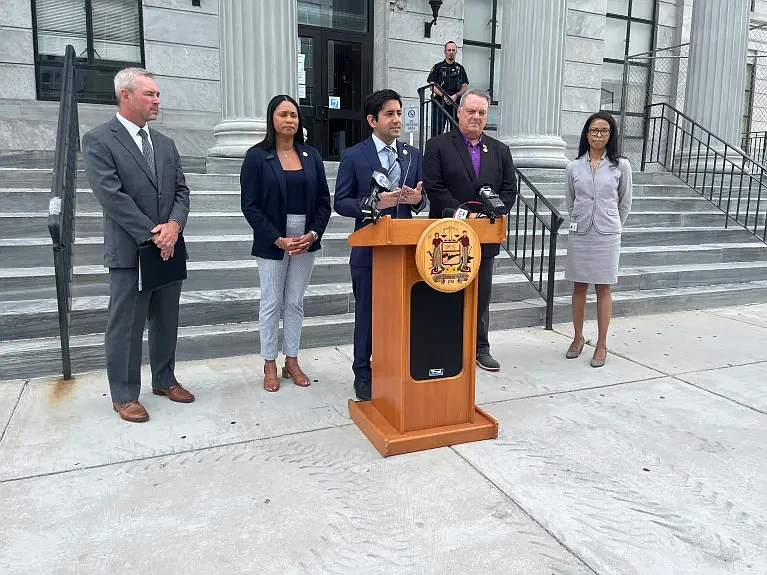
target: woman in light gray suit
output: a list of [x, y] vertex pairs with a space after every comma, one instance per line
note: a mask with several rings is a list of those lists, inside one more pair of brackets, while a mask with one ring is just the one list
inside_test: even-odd
[[596, 112], [586, 122], [582, 131], [577, 159], [568, 164], [566, 175], [566, 200], [570, 223], [565, 278], [574, 282], [572, 298], [572, 312], [575, 335], [566, 355], [568, 359], [578, 358], [585, 344], [583, 330], [588, 284], [595, 284], [597, 300], [598, 337], [591, 367], [603, 367], [607, 353], [606, 341], [612, 308], [611, 284], [617, 283], [622, 228], [628, 216], [632, 200], [632, 173], [629, 161], [617, 154], [618, 133], [615, 119], [607, 112]]

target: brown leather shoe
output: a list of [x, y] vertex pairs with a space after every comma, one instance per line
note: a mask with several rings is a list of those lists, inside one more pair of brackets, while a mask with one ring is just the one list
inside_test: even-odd
[[153, 388], [152, 392], [154, 395], [167, 396], [171, 401], [183, 403], [190, 403], [196, 400], [193, 394], [186, 390], [179, 384], [176, 384], [164, 389]]
[[124, 420], [131, 422], [144, 422], [149, 419], [149, 415], [145, 408], [137, 401], [133, 401], [129, 402], [113, 402], [113, 408], [120, 416]]

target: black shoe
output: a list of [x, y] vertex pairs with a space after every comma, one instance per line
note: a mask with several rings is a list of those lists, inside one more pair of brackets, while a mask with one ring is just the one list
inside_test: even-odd
[[476, 362], [479, 367], [487, 371], [495, 372], [500, 370], [500, 364], [491, 355], [488, 350], [487, 352], [479, 352], [476, 357]]
[[372, 397], [372, 387], [371, 382], [367, 381], [355, 380], [354, 383], [354, 388], [356, 396], [359, 401], [371, 401]]

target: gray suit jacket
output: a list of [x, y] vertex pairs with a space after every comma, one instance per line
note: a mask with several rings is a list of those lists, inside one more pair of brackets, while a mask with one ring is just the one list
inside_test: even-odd
[[131, 136], [116, 117], [110, 121], [91, 130], [83, 138], [84, 164], [89, 183], [104, 212], [104, 266], [111, 268], [137, 268], [137, 246], [152, 238], [151, 230], [157, 225], [174, 219], [184, 228], [188, 216], [190, 199], [178, 152], [172, 139], [150, 128], [151, 141], [154, 149], [157, 179], [152, 176], [146, 160]]
[[587, 153], [568, 164], [566, 172], [566, 204], [570, 219], [570, 234], [587, 234], [593, 226], [599, 234], [620, 234], [630, 211], [632, 200], [632, 173], [630, 163], [624, 158], [619, 158], [617, 166], [613, 166], [604, 154], [595, 174], [592, 169]]

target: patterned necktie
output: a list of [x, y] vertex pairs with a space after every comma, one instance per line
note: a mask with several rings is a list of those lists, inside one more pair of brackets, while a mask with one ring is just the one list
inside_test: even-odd
[[151, 173], [154, 179], [156, 180], [156, 173], [155, 158], [153, 149], [151, 144], [148, 138], [148, 133], [142, 128], [138, 131], [138, 135], [142, 138], [142, 151]]
[[399, 187], [399, 182], [401, 174], [401, 169], [400, 164], [397, 160], [397, 152], [390, 146], [386, 146], [385, 148], [388, 154], [389, 162], [389, 167], [387, 175], [391, 184], [389, 189], [394, 190]]

